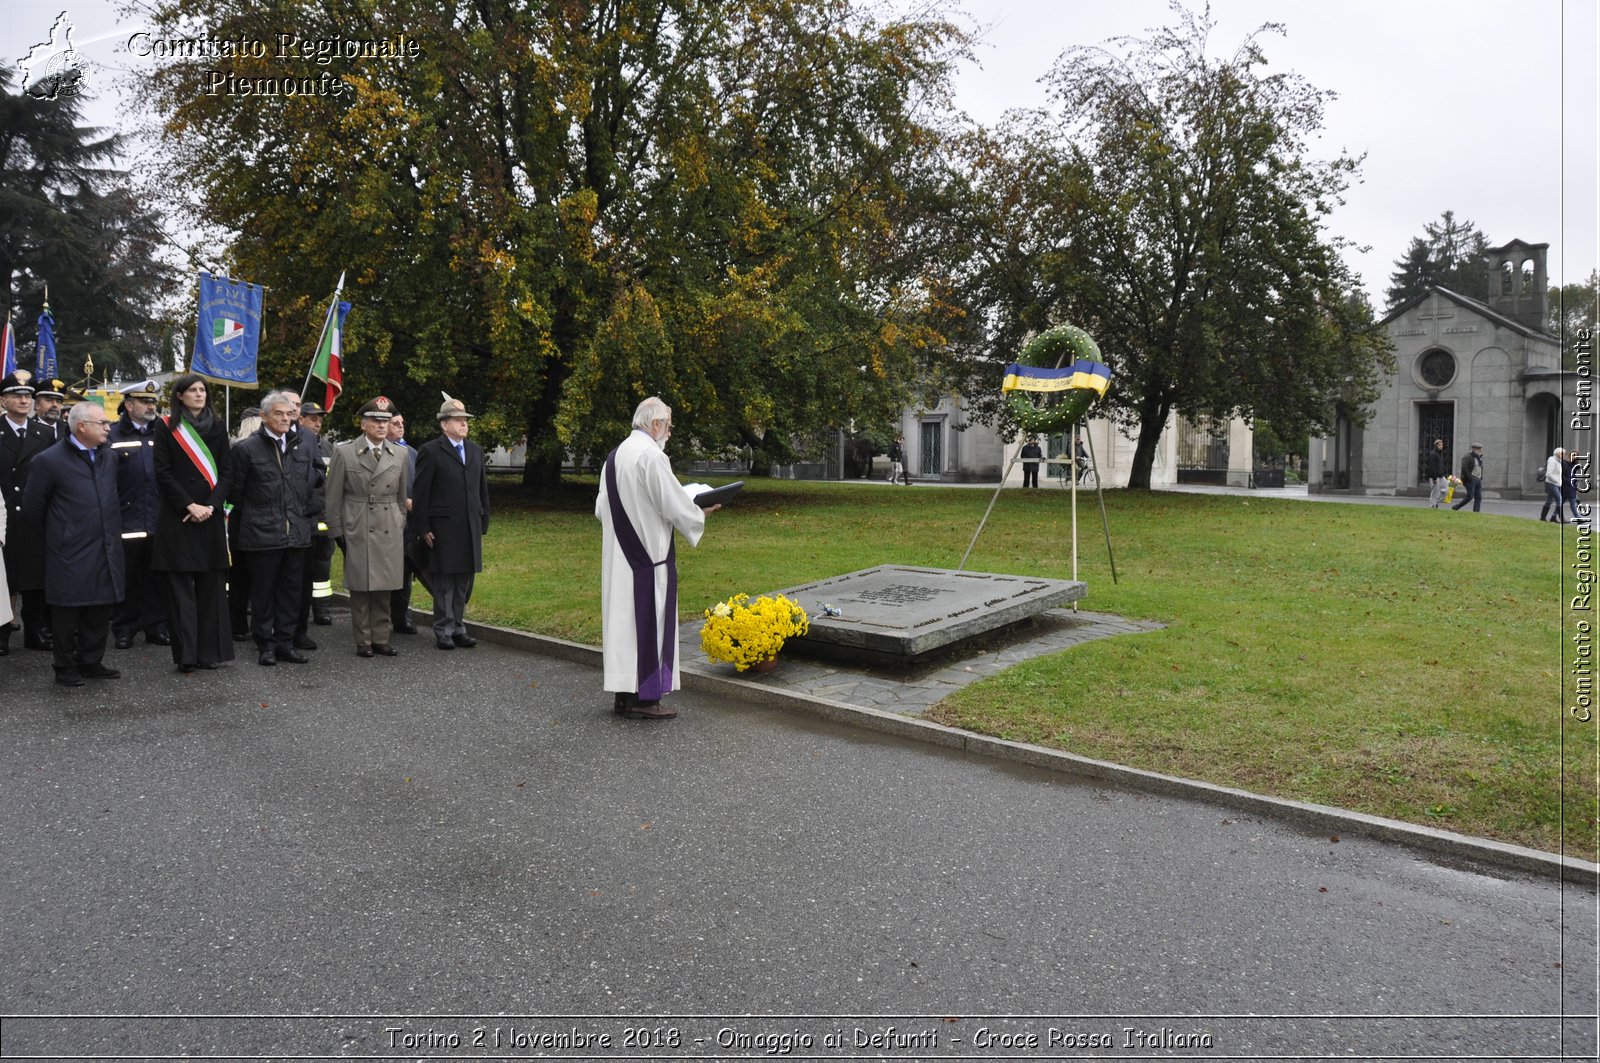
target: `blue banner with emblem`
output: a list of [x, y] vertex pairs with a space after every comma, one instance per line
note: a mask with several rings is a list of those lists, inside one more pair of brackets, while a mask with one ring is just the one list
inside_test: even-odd
[[203, 272], [199, 274], [199, 295], [196, 332], [190, 367], [191, 371], [215, 382], [227, 385], [251, 387], [257, 386], [257, 361], [264, 290], [260, 286], [224, 278], [217, 278]]

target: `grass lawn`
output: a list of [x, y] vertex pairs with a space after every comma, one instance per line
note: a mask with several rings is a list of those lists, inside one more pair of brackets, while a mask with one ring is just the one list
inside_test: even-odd
[[[1093, 495], [1080, 495], [1080, 577], [1090, 585], [1084, 608], [1165, 623], [1164, 631], [1098, 641], [1021, 665], [958, 692], [929, 715], [942, 723], [1134, 766], [1558, 851], [1579, 857], [1596, 858], [1595, 725], [1569, 732], [1563, 770], [1561, 530], [1528, 520], [1430, 509], [1313, 503], [1241, 497], [1117, 491], [1106, 496], [1121, 583], [1113, 585]], [[886, 562], [955, 568], [991, 496], [985, 490], [756, 480], [732, 506], [714, 515], [700, 549], [679, 548], [681, 615], [687, 617], [736, 591], [761, 592]], [[473, 618], [594, 644], [599, 642], [599, 525], [592, 515], [595, 482], [579, 480], [554, 498], [537, 499], [498, 485], [484, 571], [470, 607]], [[1064, 492], [1004, 493], [967, 566], [976, 570], [1070, 578], [1070, 517]]]

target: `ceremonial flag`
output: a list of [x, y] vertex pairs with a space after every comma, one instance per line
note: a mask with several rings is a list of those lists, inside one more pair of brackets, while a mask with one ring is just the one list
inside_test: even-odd
[[324, 408], [331, 412], [342, 390], [342, 333], [345, 320], [352, 305], [338, 299], [346, 276], [342, 272], [334, 296], [330, 304], [319, 341], [307, 379], [307, 386], [312, 376], [322, 380], [326, 385]]
[[38, 320], [38, 332], [36, 350], [36, 376], [43, 381], [59, 377], [56, 344], [53, 329], [53, 318], [47, 302]]
[[1007, 366], [1002, 388], [1003, 393], [1015, 390], [1047, 393], [1074, 390], [1092, 390], [1102, 397], [1110, 384], [1111, 372], [1108, 367], [1100, 363], [1080, 359], [1068, 367], [1048, 368], [1011, 363]]
[[203, 272], [199, 274], [199, 295], [196, 331], [190, 370], [210, 380], [226, 385], [253, 387], [257, 385], [257, 360], [264, 290], [260, 286], [212, 276]]
[[9, 312], [3, 326], [3, 339], [0, 339], [0, 378], [9, 377], [17, 368], [14, 333]]

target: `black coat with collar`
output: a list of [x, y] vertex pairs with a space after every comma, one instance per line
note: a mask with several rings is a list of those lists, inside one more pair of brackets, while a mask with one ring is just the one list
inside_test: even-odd
[[160, 497], [155, 477], [154, 453], [157, 437], [154, 421], [141, 431], [125, 411], [110, 430], [110, 447], [116, 459], [119, 494], [121, 500], [123, 533], [155, 534]]
[[24, 498], [24, 512], [34, 532], [40, 535], [44, 546], [44, 588], [48, 604], [68, 607], [117, 604], [125, 597], [125, 572], [121, 542], [122, 522], [117, 483], [117, 462], [106, 444], [96, 448], [92, 464], [84, 450], [65, 438], [34, 460]]
[[481, 540], [489, 525], [490, 513], [484, 452], [480, 446], [470, 440], [465, 441], [466, 464], [460, 460], [452, 442], [442, 434], [416, 449], [416, 469], [412, 492], [413, 506], [409, 536], [418, 543], [418, 551], [423, 553], [422, 536], [431, 532], [435, 538], [431, 550], [426, 550], [426, 564], [418, 567], [445, 575], [483, 571]]
[[[157, 435], [154, 451], [155, 476], [160, 495], [155, 541], [152, 550], [152, 569], [158, 571], [187, 572], [224, 571], [230, 566], [224, 505], [229, 483], [230, 450], [228, 435], [220, 418], [212, 418], [209, 427], [200, 433], [217, 466], [217, 483], [211, 485], [173, 435], [173, 417], [158, 418], [153, 428]], [[213, 507], [214, 516], [203, 522], [185, 521], [190, 503]]]
[[255, 551], [302, 548], [309, 545], [317, 514], [322, 513], [323, 503], [315, 490], [322, 476], [318, 462], [319, 453], [315, 433], [304, 432], [287, 439], [282, 452], [265, 427], [238, 443], [231, 452], [229, 499], [239, 512], [239, 537], [234, 546], [236, 550]]
[[0, 412], [0, 494], [7, 508], [8, 533], [4, 552], [8, 587], [11, 592], [42, 589], [44, 585], [44, 546], [42, 538], [24, 520], [22, 510], [23, 498], [32, 462], [56, 442], [49, 429], [30, 419], [19, 437], [14, 424]]

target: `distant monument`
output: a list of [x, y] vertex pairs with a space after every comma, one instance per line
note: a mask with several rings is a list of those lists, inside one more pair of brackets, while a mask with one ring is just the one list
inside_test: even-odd
[[782, 594], [801, 604], [810, 617], [810, 633], [784, 644], [798, 652], [851, 660], [867, 665], [912, 666], [939, 652], [1022, 623], [1039, 614], [1085, 597], [1085, 582], [910, 566], [884, 565], [782, 590]]

